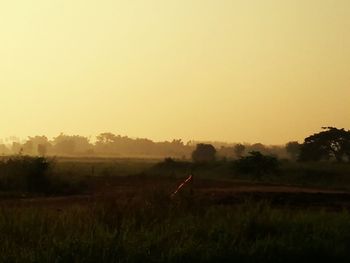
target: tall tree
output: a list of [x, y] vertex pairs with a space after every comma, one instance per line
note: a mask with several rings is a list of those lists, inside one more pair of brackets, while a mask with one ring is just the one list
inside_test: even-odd
[[346, 160], [350, 161], [350, 131], [346, 131], [345, 129], [338, 129], [334, 127], [323, 127], [324, 131], [312, 135], [306, 138], [304, 142], [301, 147], [301, 150], [299, 158], [300, 161], [312, 161], [329, 160], [334, 159], [340, 162]]
[[235, 155], [237, 158], [241, 158], [245, 151], [246, 147], [242, 144], [236, 144], [234, 147], [234, 151]]
[[298, 157], [300, 153], [301, 148], [301, 144], [300, 144], [296, 141], [290, 141], [292, 142], [288, 142], [285, 147], [287, 152], [292, 160], [297, 160]]
[[208, 162], [215, 161], [216, 157], [216, 150], [214, 146], [210, 144], [197, 144], [196, 148], [193, 152], [192, 154], [192, 158], [194, 162]]

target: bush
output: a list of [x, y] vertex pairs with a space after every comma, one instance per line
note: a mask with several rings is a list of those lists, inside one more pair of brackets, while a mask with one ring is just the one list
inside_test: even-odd
[[49, 183], [48, 173], [50, 168], [51, 163], [48, 159], [41, 157], [17, 156], [6, 160], [2, 160], [0, 163], [0, 186], [1, 190], [9, 190], [31, 192], [43, 192], [47, 187]]
[[28, 193], [33, 193], [54, 194], [65, 193], [73, 189], [75, 191], [79, 189], [76, 187], [72, 187], [72, 182], [53, 174], [53, 170], [54, 160], [43, 157], [20, 156], [16, 156], [0, 161], [0, 190], [5, 191]]
[[270, 174], [275, 173], [278, 169], [279, 165], [279, 161], [275, 157], [261, 154], [262, 153], [258, 152], [252, 151], [254, 152], [250, 152], [250, 156], [243, 157], [240, 159], [234, 162], [234, 166], [236, 170], [240, 173], [247, 174], [251, 174], [257, 178], [257, 179], [261, 179], [262, 176], [266, 174]]
[[211, 162], [215, 161], [217, 152], [214, 146], [210, 144], [197, 144], [196, 149], [193, 151], [192, 156], [193, 161], [198, 163]]

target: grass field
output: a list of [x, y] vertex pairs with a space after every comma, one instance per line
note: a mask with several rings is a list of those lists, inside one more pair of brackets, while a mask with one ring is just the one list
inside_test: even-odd
[[[0, 262], [294, 262], [298, 260], [304, 262], [350, 262], [350, 199], [348, 171], [350, 166], [343, 164], [298, 164], [287, 162], [280, 167], [278, 174], [264, 176], [259, 182], [251, 175], [236, 174], [228, 163], [219, 163], [195, 168], [182, 164], [167, 166], [157, 164], [160, 160], [103, 159], [57, 159], [50, 172], [52, 176], [62, 176], [67, 180], [84, 182], [74, 193], [62, 194], [15, 192], [10, 193], [3, 190], [0, 200]], [[171, 194], [191, 171], [195, 173], [191, 190], [187, 187], [172, 199]]]

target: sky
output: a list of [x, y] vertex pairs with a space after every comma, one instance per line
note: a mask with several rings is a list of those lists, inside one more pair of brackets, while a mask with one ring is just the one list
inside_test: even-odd
[[203, 140], [276, 144], [282, 144], [292, 140], [302, 141], [306, 136], [319, 131], [322, 126], [334, 126], [350, 130], [350, 1], [345, 0], [90, 0], [1, 0], [0, 5], [0, 106], [1, 117], [0, 137], [38, 135], [56, 136], [61, 132], [69, 134], [95, 135], [107, 131], [132, 137], [146, 137], [157, 141], [178, 138], [185, 140]]

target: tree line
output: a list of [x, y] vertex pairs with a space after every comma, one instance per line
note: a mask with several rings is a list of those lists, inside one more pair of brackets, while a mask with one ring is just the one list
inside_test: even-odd
[[108, 132], [99, 134], [93, 143], [90, 138], [78, 135], [67, 135], [62, 133], [50, 140], [45, 136], [39, 136], [29, 137], [23, 142], [16, 141], [6, 145], [0, 143], [0, 154], [5, 155], [11, 155], [15, 154], [39, 156], [79, 156], [132, 157], [168, 157], [182, 159], [190, 159], [197, 160], [203, 158], [207, 160], [218, 159], [239, 159], [250, 154], [252, 152], [258, 152], [264, 155], [268, 155], [284, 159], [289, 159], [297, 161], [326, 161], [335, 160], [340, 162], [350, 160], [350, 131], [333, 127], [324, 127], [322, 131], [309, 136], [301, 143], [294, 141], [289, 142], [285, 145], [277, 146], [269, 146], [259, 143], [252, 144], [242, 143], [226, 144], [228, 143], [203, 143], [192, 141], [185, 143], [181, 139], [171, 141], [157, 142], [143, 138], [131, 138], [127, 136], [116, 135]]
[[134, 139], [126, 136], [122, 136], [107, 132], [99, 134], [93, 143], [90, 138], [78, 135], [67, 135], [62, 133], [50, 140], [45, 136], [39, 136], [29, 137], [23, 142], [12, 142], [10, 145], [0, 144], [0, 154], [5, 155], [17, 154], [26, 155], [53, 156], [51, 155], [62, 156], [93, 156], [140, 157], [151, 157], [172, 156], [176, 158], [183, 158], [190, 155], [193, 148], [180, 140], [176, 140], [160, 142], [155, 142], [149, 139], [139, 138]]
[[[30, 136], [25, 141], [21, 142], [12, 138], [14, 141], [9, 144], [0, 144], [0, 155], [11, 155], [15, 154], [37, 156], [80, 156], [85, 157], [92, 156], [115, 157], [140, 157], [161, 158], [168, 157], [182, 159], [190, 159], [197, 145], [202, 143], [194, 141], [189, 141], [185, 143], [180, 139], [175, 139], [171, 141], [155, 142], [149, 139], [143, 138], [131, 138], [127, 136], [116, 135], [109, 132], [98, 134], [93, 142], [89, 137], [78, 135], [67, 135], [62, 133], [51, 139], [45, 136]], [[208, 143], [217, 149], [217, 158], [237, 159], [250, 151], [259, 151], [263, 153], [277, 155], [281, 157], [286, 157], [286, 152], [283, 146], [267, 146], [260, 143], [251, 144], [235, 143]]]
[[[290, 159], [303, 162], [308, 161], [325, 161], [350, 162], [350, 130], [340, 129], [333, 127], [322, 127], [323, 131], [314, 134], [307, 137], [302, 144], [296, 141], [292, 141], [287, 143], [284, 148]], [[235, 159], [244, 159], [243, 157], [249, 160], [253, 158], [260, 158], [266, 155], [270, 155], [273, 157], [279, 157], [278, 154], [270, 154], [275, 150], [281, 150], [277, 147], [268, 148], [260, 144], [255, 144], [249, 147], [242, 144], [237, 144], [233, 147], [221, 148], [220, 150], [226, 153], [229, 152], [237, 158]], [[220, 154], [212, 144], [198, 144], [192, 155], [193, 162], [211, 162], [216, 160]]]

